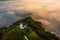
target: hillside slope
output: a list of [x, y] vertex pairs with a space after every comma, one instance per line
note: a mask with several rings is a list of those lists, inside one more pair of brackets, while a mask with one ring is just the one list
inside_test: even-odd
[[[25, 19], [19, 20], [13, 23], [13, 24], [6, 28], [7, 27], [1, 28], [0, 29], [0, 39], [3, 40], [27, 40], [23, 37], [26, 36], [28, 36], [26, 37], [30, 40], [60, 40], [55, 34], [51, 34], [50, 32], [46, 32], [42, 27], [42, 23], [32, 20], [32, 18], [30, 17], [26, 17]], [[27, 24], [27, 28], [23, 29], [20, 28], [20, 23], [24, 23]]]

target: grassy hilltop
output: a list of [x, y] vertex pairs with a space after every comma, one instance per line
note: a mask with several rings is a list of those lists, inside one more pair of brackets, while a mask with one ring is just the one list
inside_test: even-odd
[[[50, 32], [46, 32], [45, 29], [42, 28], [42, 23], [32, 20], [32, 18], [30, 17], [26, 17], [25, 19], [19, 20], [15, 22], [11, 25], [8, 27], [6, 27], [0, 28], [0, 40], [25, 40], [24, 35], [26, 35], [27, 36], [29, 40], [60, 40], [55, 34], [51, 34]], [[29, 26], [28, 27], [22, 30], [19, 28], [21, 27], [19, 27], [21, 22], [25, 23]]]

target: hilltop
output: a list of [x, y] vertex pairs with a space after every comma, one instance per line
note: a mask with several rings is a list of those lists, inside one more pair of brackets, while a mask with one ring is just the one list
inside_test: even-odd
[[[25, 40], [24, 35], [26, 35], [29, 40], [60, 40], [55, 34], [51, 34], [50, 32], [46, 32], [44, 28], [42, 28], [42, 24], [43, 25], [41, 22], [35, 21], [30, 17], [27, 17], [21, 20], [19, 20], [15, 22], [11, 25], [8, 27], [0, 28], [0, 39], [3, 40]], [[20, 23], [22, 23], [20, 22], [25, 23], [27, 24], [27, 28], [23, 29], [23, 31], [20, 27]]]

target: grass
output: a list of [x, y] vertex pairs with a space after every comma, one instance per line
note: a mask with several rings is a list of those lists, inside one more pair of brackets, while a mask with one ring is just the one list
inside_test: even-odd
[[[25, 40], [24, 35], [26, 35], [27, 36], [29, 40], [60, 40], [57, 36], [50, 33], [51, 32], [47, 32], [42, 28], [42, 24], [39, 22], [33, 20], [29, 17], [26, 18], [22, 20], [19, 20], [15, 22], [7, 28], [2, 29], [3, 30], [5, 31], [1, 32], [1, 30], [0, 28], [0, 33], [3, 33], [4, 33], [4, 34], [1, 39], [4, 40]], [[22, 30], [19, 28], [21, 27], [19, 27], [21, 22], [25, 23], [29, 26], [28, 27]]]

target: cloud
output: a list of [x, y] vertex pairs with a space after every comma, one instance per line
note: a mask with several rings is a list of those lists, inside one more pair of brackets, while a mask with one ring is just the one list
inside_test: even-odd
[[1, 11], [0, 14], [1, 15], [0, 18], [0, 25], [1, 27], [4, 26], [2, 27], [7, 26], [15, 21], [20, 19], [24, 17], [24, 15], [25, 17], [27, 13], [23, 11], [19, 12], [20, 11], [16, 11], [8, 10], [3, 10], [5, 11]]
[[[15, 7], [14, 6], [17, 6], [14, 3], [16, 3], [16, 2], [0, 2], [0, 8], [1, 10], [0, 10], [0, 27], [8, 26], [9, 25], [15, 21], [21, 19], [22, 17], [26, 16], [26, 14], [29, 13], [24, 10], [19, 10], [19, 9], [17, 9], [17, 8], [15, 9]], [[18, 4], [18, 3], [17, 4]], [[10, 4], [10, 5], [9, 5]], [[13, 5], [13, 6], [12, 5]], [[12, 7], [11, 6], [12, 6]], [[14, 7], [14, 8], [13, 7]]]

